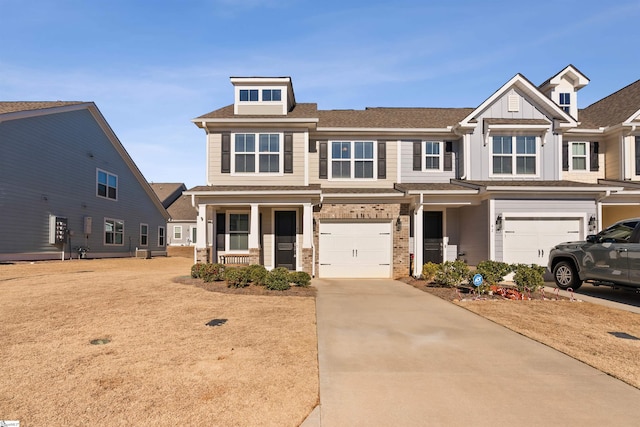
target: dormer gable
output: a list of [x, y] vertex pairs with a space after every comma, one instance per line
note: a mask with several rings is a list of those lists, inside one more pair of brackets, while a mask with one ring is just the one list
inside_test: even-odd
[[289, 77], [231, 77], [231, 82], [234, 86], [234, 115], [268, 115], [285, 116], [295, 105], [295, 100], [291, 78]]
[[577, 92], [588, 84], [590, 80], [576, 68], [572, 65], [569, 65], [561, 71], [543, 83], [539, 87], [540, 91], [553, 101], [574, 118], [578, 120], [578, 103]]

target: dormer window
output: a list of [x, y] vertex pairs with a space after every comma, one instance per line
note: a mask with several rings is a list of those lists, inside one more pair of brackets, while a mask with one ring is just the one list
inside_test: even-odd
[[560, 106], [563, 110], [564, 111], [569, 114], [570, 113], [571, 99], [570, 93], [560, 93], [559, 96], [559, 104]]
[[[262, 89], [261, 91], [257, 89], [240, 89], [239, 94], [240, 98], [238, 99], [242, 102], [277, 101], [282, 101], [281, 89]], [[261, 93], [261, 99], [260, 96], [260, 91]]]

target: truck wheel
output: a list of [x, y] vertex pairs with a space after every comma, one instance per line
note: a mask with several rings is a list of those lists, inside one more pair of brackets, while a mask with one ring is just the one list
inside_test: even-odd
[[580, 279], [575, 268], [571, 262], [567, 261], [561, 261], [557, 264], [556, 264], [553, 270], [553, 274], [556, 286], [561, 289], [565, 290], [569, 288], [576, 290], [582, 285], [582, 281]]

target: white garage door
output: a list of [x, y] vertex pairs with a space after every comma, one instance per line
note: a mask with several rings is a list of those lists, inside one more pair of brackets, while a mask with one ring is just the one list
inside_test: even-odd
[[536, 264], [546, 267], [550, 249], [558, 243], [570, 241], [584, 240], [582, 220], [578, 218], [505, 218], [503, 228], [503, 238], [504, 262], [511, 263]]
[[391, 277], [392, 244], [391, 223], [331, 223], [321, 222], [319, 230], [319, 277], [324, 278], [386, 278]]

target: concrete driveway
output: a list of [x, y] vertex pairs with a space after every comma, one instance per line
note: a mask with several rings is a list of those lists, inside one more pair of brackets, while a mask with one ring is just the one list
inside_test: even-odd
[[340, 426], [547, 426], [553, 425], [574, 426], [637, 426], [640, 419], [640, 391], [567, 356], [449, 303], [400, 282], [389, 280], [316, 280], [313, 284], [318, 287], [317, 310], [320, 380], [320, 407], [315, 416], [315, 424], [323, 427]]

